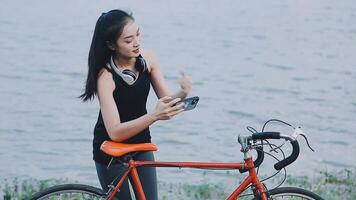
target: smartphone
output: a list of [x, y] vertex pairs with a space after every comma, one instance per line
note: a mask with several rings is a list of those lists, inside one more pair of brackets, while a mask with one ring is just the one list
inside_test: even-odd
[[192, 97], [186, 98], [182, 100], [179, 102], [177, 103], [184, 103], [184, 111], [186, 111], [194, 109], [199, 101], [199, 97], [197, 96]]

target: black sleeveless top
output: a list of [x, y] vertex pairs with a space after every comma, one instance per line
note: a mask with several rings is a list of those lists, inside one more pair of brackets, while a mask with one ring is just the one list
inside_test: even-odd
[[[129, 85], [112, 69], [107, 67], [107, 69], [112, 74], [116, 87], [113, 92], [113, 96], [117, 107], [119, 111], [120, 121], [125, 122], [135, 119], [147, 114], [146, 104], [148, 95], [150, 88], [150, 79], [148, 70], [143, 71], [141, 70], [138, 77], [136, 81], [133, 85]], [[111, 157], [100, 150], [101, 144], [106, 140], [111, 140], [108, 134], [103, 121], [102, 115], [100, 110], [98, 117], [97, 122], [94, 129], [93, 150], [93, 159], [97, 162], [104, 164], [109, 164]], [[150, 130], [147, 128], [141, 132], [125, 141], [122, 143], [144, 143], [151, 142]], [[136, 64], [136, 68], [139, 69], [138, 65], [143, 64], [137, 61]]]

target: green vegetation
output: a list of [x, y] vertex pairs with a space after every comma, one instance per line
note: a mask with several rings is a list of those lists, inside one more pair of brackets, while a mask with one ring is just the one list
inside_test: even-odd
[[5, 180], [0, 184], [0, 188], [2, 191], [3, 195], [0, 199], [2, 198], [5, 200], [28, 200], [34, 193], [43, 189], [46, 188], [56, 185], [61, 184], [68, 182], [67, 180], [60, 180], [54, 179], [40, 180], [30, 179], [20, 180], [16, 178], [12, 180]]
[[303, 188], [314, 192], [326, 199], [352, 200], [356, 199], [356, 170], [345, 169], [335, 173], [336, 172], [319, 171], [315, 178], [311, 178], [306, 176], [292, 177], [294, 176], [288, 176], [286, 181], [287, 185], [295, 186]]
[[[320, 195], [325, 199], [330, 199], [349, 200], [356, 199], [356, 169], [345, 169], [337, 172], [329, 172], [325, 171], [317, 172], [313, 177], [307, 176], [288, 176], [284, 185], [299, 187], [312, 191]], [[209, 184], [205, 183], [193, 185], [185, 184], [176, 184], [159, 182], [159, 186], [160, 196], [162, 200], [183, 199], [203, 200], [216, 199], [223, 199], [227, 197], [228, 193], [225, 189], [224, 184]], [[5, 180], [0, 183], [0, 187], [2, 194], [1, 198], [5, 200], [22, 200], [29, 199], [33, 193], [48, 187], [59, 184], [68, 183], [68, 180], [54, 180], [56, 179], [40, 180], [31, 179], [21, 180], [15, 179], [13, 180]]]

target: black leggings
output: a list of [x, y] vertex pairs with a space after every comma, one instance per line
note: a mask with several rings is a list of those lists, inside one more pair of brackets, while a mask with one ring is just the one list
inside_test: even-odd
[[[126, 167], [121, 164], [111, 164], [108, 170], [107, 165], [95, 162], [97, 172], [100, 183], [104, 191], [107, 192], [108, 190], [108, 185], [114, 181], [114, 187], [119, 182], [122, 176], [125, 171]], [[138, 167], [137, 169], [140, 180], [147, 200], [158, 200], [157, 190], [157, 186], [156, 169], [153, 167]], [[129, 189], [128, 180], [126, 179], [120, 189], [116, 196], [116, 199], [123, 200], [131, 200], [130, 190]], [[134, 160], [149, 161], [154, 161], [154, 157], [153, 152], [143, 152], [136, 154], [133, 158]], [[130, 182], [132, 183], [131, 177]], [[136, 191], [134, 191], [136, 196]]]

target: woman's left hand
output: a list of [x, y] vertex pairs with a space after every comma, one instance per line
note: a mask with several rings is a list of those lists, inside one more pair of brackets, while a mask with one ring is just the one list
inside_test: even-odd
[[187, 76], [185, 72], [181, 72], [180, 85], [182, 91], [185, 95], [186, 97], [191, 90], [192, 86], [192, 84], [190, 78]]

